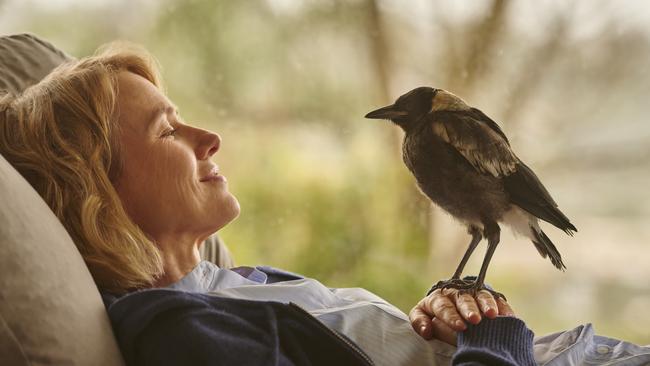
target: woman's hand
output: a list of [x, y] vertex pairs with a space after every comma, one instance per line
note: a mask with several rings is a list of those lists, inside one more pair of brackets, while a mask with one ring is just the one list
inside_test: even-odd
[[410, 311], [409, 316], [413, 329], [424, 338], [428, 340], [435, 338], [452, 345], [456, 345], [456, 332], [466, 330], [466, 321], [473, 324], [478, 324], [481, 320], [483, 315], [489, 318], [494, 318], [498, 315], [514, 316], [514, 312], [508, 303], [502, 298], [495, 299], [490, 292], [483, 290], [478, 292], [475, 298], [468, 294], [461, 294], [455, 289], [448, 288], [443, 290], [437, 289], [428, 296], [424, 298]]

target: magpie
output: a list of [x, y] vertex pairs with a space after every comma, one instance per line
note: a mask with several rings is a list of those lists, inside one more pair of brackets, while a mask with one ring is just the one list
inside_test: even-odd
[[[539, 253], [544, 258], [548, 257], [553, 265], [561, 271], [566, 269], [558, 250], [539, 226], [539, 218], [571, 235], [578, 230], [562, 212], [534, 172], [515, 155], [508, 139], [497, 123], [477, 108], [473, 108], [457, 96], [445, 90], [428, 87], [419, 87], [400, 96], [395, 103], [368, 113], [365, 118], [390, 120], [405, 132], [402, 148], [403, 161], [414, 176], [420, 189], [429, 199], [466, 226], [471, 238], [469, 245], [451, 279], [437, 282], [428, 293], [440, 288], [455, 288], [461, 291], [474, 294], [484, 288], [499, 297], [503, 295], [484, 286], [485, 277], [491, 259], [500, 240], [500, 223], [509, 226], [514, 232], [530, 239]], [[464, 279], [460, 277], [468, 260], [483, 237], [487, 240], [487, 249], [478, 277], [472, 280]]]

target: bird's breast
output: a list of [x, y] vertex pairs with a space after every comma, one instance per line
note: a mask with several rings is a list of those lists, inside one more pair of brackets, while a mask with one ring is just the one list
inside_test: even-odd
[[406, 135], [403, 144], [403, 159], [405, 164], [414, 176], [421, 191], [436, 204], [457, 218], [469, 222], [479, 221], [483, 218], [491, 218], [497, 220], [509, 207], [508, 197], [505, 193], [501, 179], [478, 172], [465, 158], [448, 144], [437, 136], [429, 129], [422, 129], [419, 134]]

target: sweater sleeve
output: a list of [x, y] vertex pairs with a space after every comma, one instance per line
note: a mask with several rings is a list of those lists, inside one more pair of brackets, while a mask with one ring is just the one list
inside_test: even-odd
[[469, 324], [467, 330], [458, 334], [457, 342], [458, 347], [451, 364], [458, 366], [499, 365], [525, 366], [536, 365], [533, 353], [533, 333], [522, 320], [512, 317], [504, 317], [500, 316], [495, 319], [484, 319], [477, 325]]

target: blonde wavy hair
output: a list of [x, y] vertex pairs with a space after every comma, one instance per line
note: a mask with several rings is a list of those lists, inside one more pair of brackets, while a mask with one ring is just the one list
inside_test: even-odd
[[113, 43], [101, 48], [92, 56], [63, 64], [57, 68], [43, 80], [17, 96], [6, 94], [0, 96], [0, 152], [38, 192], [63, 224], [81, 253], [99, 289], [117, 294], [121, 294], [140, 288], [150, 287], [163, 272], [162, 257], [157, 247], [128, 216], [113, 185], [121, 172], [120, 148], [117, 139], [117, 97], [118, 91], [117, 74], [122, 71], [132, 72], [145, 78], [162, 90], [158, 66], [153, 57], [144, 49], [126, 43]]

